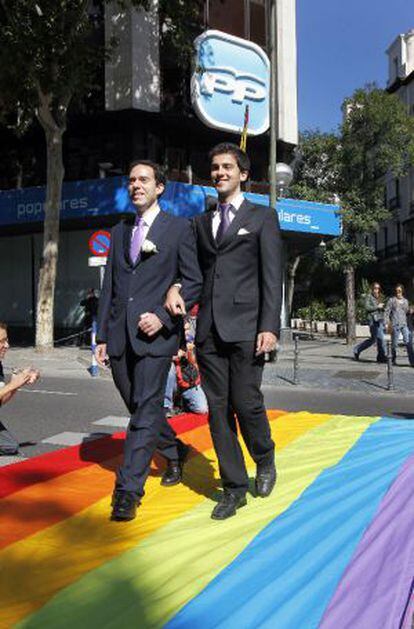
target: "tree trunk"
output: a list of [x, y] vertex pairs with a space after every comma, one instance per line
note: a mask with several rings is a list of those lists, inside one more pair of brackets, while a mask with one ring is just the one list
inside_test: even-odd
[[356, 318], [355, 295], [355, 271], [353, 267], [348, 267], [345, 271], [346, 297], [346, 312], [347, 334], [347, 344], [351, 344], [355, 343], [356, 337]]
[[62, 148], [62, 139], [64, 130], [56, 125], [52, 128], [43, 125], [45, 132], [47, 148], [47, 187], [45, 207], [43, 250], [38, 285], [36, 324], [36, 350], [45, 351], [53, 348], [54, 336], [54, 299], [58, 257], [60, 207], [64, 172]]
[[286, 303], [288, 311], [288, 321], [291, 317], [295, 283], [295, 278], [298, 266], [302, 257], [297, 255], [294, 259], [288, 262], [288, 273], [287, 292]]

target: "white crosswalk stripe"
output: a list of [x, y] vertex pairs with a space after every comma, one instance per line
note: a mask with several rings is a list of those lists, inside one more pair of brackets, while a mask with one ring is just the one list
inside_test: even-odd
[[22, 462], [23, 461], [27, 460], [27, 457], [20, 455], [4, 455], [0, 456], [0, 467], [2, 467], [13, 464]]
[[74, 432], [66, 431], [56, 435], [43, 439], [41, 443], [68, 446], [79, 445], [84, 442], [94, 440], [103, 436], [102, 433], [94, 433]]
[[93, 422], [94, 425], [100, 425], [116, 427], [123, 428], [127, 428], [129, 420], [129, 417], [113, 416], [107, 416], [103, 418]]

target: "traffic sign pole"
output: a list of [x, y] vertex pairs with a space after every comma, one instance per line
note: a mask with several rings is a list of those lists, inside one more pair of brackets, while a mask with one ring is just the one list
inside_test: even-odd
[[[102, 289], [105, 268], [110, 246], [111, 236], [110, 232], [103, 230], [101, 230], [93, 233], [88, 242], [89, 249], [92, 255], [88, 259], [88, 267], [99, 267], [100, 287]], [[97, 322], [95, 317], [92, 322], [91, 345], [91, 364], [88, 369], [89, 372], [92, 377], [97, 377], [99, 374], [99, 368], [96, 357], [96, 350], [97, 344], [96, 340], [97, 334]]]

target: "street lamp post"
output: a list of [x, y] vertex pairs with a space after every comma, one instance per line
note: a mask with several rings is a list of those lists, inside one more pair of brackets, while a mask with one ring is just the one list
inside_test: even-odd
[[289, 186], [293, 178], [293, 170], [289, 165], [282, 162], [276, 163], [275, 172], [275, 176], [277, 196], [281, 198], [284, 196], [284, 192]]
[[[269, 113], [270, 123], [269, 166], [269, 182], [270, 186], [269, 195], [269, 206], [275, 210], [278, 196], [283, 196], [284, 191], [289, 185], [293, 176], [292, 169], [288, 165], [281, 163], [277, 164], [277, 144], [279, 119], [278, 80], [278, 0], [268, 0], [269, 40], [270, 75]], [[282, 343], [291, 336], [287, 331], [288, 325], [288, 310], [286, 306], [286, 261], [287, 257], [286, 246], [283, 242], [282, 260], [283, 258], [283, 285], [281, 320], [281, 332], [280, 339]]]
[[269, 24], [269, 47], [270, 69], [270, 96], [269, 100], [270, 104], [270, 135], [269, 158], [269, 180], [270, 186], [269, 203], [272, 208], [276, 207], [277, 194], [276, 173], [277, 153], [278, 109], [277, 68], [278, 47], [277, 46], [277, 0], [268, 0], [269, 4], [268, 8]]

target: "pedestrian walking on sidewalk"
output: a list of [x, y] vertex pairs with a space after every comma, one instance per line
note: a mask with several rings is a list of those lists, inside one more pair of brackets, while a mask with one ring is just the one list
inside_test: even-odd
[[385, 332], [384, 320], [385, 300], [379, 282], [373, 282], [370, 293], [366, 297], [364, 305], [368, 316], [368, 321], [370, 332], [370, 338], [366, 339], [354, 347], [353, 352], [355, 360], [358, 360], [361, 353], [373, 345], [377, 344], [377, 362], [382, 363], [386, 363], [386, 349], [384, 336]]
[[410, 307], [408, 301], [404, 296], [404, 288], [402, 284], [397, 284], [395, 288], [395, 296], [389, 299], [386, 306], [384, 314], [384, 319], [386, 324], [392, 327], [391, 337], [392, 341], [392, 361], [395, 366], [396, 360], [399, 336], [401, 333], [407, 352], [410, 365], [414, 368], [414, 352], [412, 344], [412, 334], [408, 325], [407, 316], [410, 312]]

